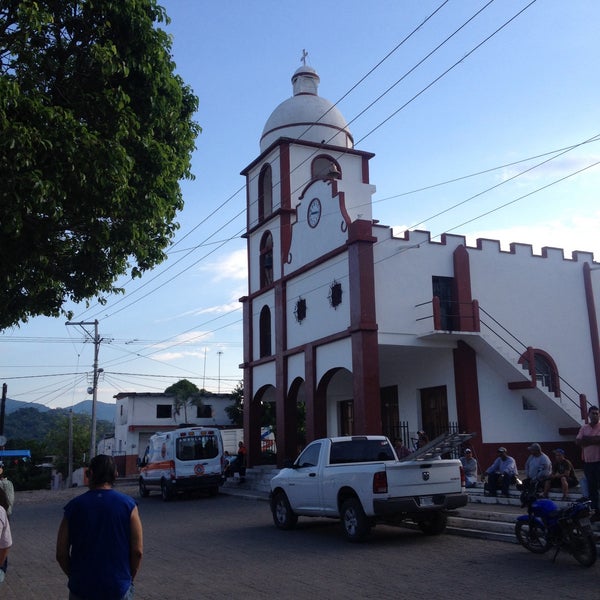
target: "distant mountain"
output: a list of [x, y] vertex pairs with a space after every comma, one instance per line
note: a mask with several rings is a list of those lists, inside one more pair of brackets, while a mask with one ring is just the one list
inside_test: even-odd
[[[96, 416], [97, 420], [104, 420], [112, 423], [115, 419], [116, 403], [105, 403], [97, 401], [96, 406]], [[92, 415], [92, 400], [85, 400], [72, 406], [74, 413]]]
[[10, 414], [22, 408], [34, 408], [41, 412], [45, 412], [51, 409], [46, 406], [41, 404], [24, 402], [11, 399], [7, 397], [5, 407], [5, 414]]
[[[5, 415], [11, 414], [22, 408], [33, 408], [41, 412], [45, 412], [54, 410], [44, 405], [36, 403], [31, 403], [19, 401], [7, 398], [5, 408]], [[105, 403], [97, 401], [96, 406], [96, 416], [97, 420], [102, 420], [114, 422], [116, 409], [114, 403]], [[85, 400], [72, 406], [73, 412], [77, 414], [82, 414], [91, 415], [92, 411], [92, 400]], [[62, 410], [67, 410], [63, 408]]]

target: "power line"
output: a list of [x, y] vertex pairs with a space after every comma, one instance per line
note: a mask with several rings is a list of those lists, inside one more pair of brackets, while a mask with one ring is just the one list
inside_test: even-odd
[[[416, 27], [382, 59], [373, 67], [357, 82], [331, 107], [319, 118], [320, 121], [330, 110], [345, 98], [364, 81], [418, 31], [449, 2], [445, 0]], [[206, 258], [215, 251], [235, 238], [233, 237], [226, 240], [215, 249], [202, 257], [163, 283], [140, 298], [128, 304], [117, 311], [105, 316], [107, 318], [116, 314], [135, 304], [172, 281]], [[197, 248], [203, 245], [220, 230], [221, 232], [222, 227], [213, 232], [201, 245], [194, 247], [182, 257], [155, 276], [137, 288], [131, 293], [137, 293], [166, 272], [178, 264]], [[211, 217], [216, 214], [235, 197], [244, 190], [246, 186], [244, 185], [231, 195], [181, 239], [181, 241]], [[225, 226], [232, 224], [238, 218], [246, 212], [246, 207], [227, 222]], [[300, 138], [314, 126], [310, 125], [300, 136]], [[113, 303], [113, 307], [126, 299], [122, 298]], [[235, 236], [236, 239], [245, 231], [242, 229]], [[93, 316], [100, 316], [100, 312]], [[171, 247], [176, 247], [178, 242]], [[298, 168], [302, 165], [298, 165], [294, 168]], [[490, 0], [489, 4], [495, 0]]]
[[[421, 65], [451, 39], [468, 24], [492, 4], [496, 0], [490, 0], [437, 46], [383, 93], [358, 114], [350, 123], [354, 121], [368, 110], [408, 75]], [[537, 0], [533, 1], [469, 52], [408, 102], [367, 134], [358, 143], [362, 141], [413, 100], [438, 81], [457, 65], [517, 17]], [[138, 299], [134, 300], [118, 310], [106, 315], [105, 319], [113, 316], [132, 306], [156, 291], [162, 288], [212, 254], [234, 238], [232, 236], [210, 252], [201, 257], [193, 263]], [[448, 2], [444, 2], [416, 27], [390, 52], [371, 69], [339, 99], [338, 103], [349, 94], [395, 52], [444, 6]], [[137, 288], [131, 293], [137, 293], [166, 272], [178, 264], [193, 252], [196, 248], [192, 248], [189, 252], [155, 276]], [[216, 209], [207, 216], [201, 223], [205, 222], [211, 216], [215, 214], [240, 192], [244, 190], [246, 186], [242, 186]], [[229, 225], [246, 212], [245, 208], [225, 223]], [[125, 298], [120, 298], [113, 306], [125, 301]], [[241, 229], [235, 236], [236, 239], [245, 229]], [[323, 118], [334, 105], [319, 118]], [[311, 159], [309, 155], [302, 164]], [[218, 232], [214, 231], [207, 240]], [[295, 170], [302, 165], [296, 165]], [[310, 129], [311, 125], [304, 133]]]

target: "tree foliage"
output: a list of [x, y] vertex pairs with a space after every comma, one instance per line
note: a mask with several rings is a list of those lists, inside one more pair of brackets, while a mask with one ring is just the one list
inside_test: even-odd
[[200, 127], [192, 120], [198, 100], [174, 70], [170, 37], [158, 25], [169, 21], [164, 10], [153, 0], [2, 0], [0, 7], [0, 230], [2, 241], [0, 257], [0, 331], [36, 315], [71, 316], [64, 308], [65, 301], [104, 300], [109, 293], [123, 291], [116, 286], [117, 278], [126, 274], [136, 277], [161, 262], [178, 225], [174, 220], [183, 203], [179, 180], [192, 177], [189, 162]]
[[[54, 467], [66, 477], [68, 470], [69, 442], [69, 414], [57, 414], [56, 425], [46, 434], [44, 442], [49, 454], [54, 456]], [[73, 470], [88, 464], [90, 459], [89, 455], [91, 428], [91, 417], [83, 414], [73, 414], [73, 447]], [[104, 435], [101, 422], [97, 423], [97, 438], [101, 439]]]
[[241, 380], [233, 390], [231, 395], [234, 401], [234, 403], [224, 408], [229, 418], [234, 425], [239, 427], [243, 427], [243, 383]]
[[188, 406], [202, 407], [201, 391], [195, 384], [186, 379], [183, 379], [165, 389], [164, 393], [174, 396], [174, 409], [176, 414], [179, 414], [182, 408], [184, 411], [184, 416], [185, 422], [188, 422], [187, 415], [187, 410]]
[[[31, 453], [31, 461], [18, 461], [7, 466], [7, 475], [19, 489], [36, 489], [41, 481], [43, 487], [48, 479], [48, 473], [40, 479], [41, 473], [35, 466], [43, 462], [44, 456], [54, 456], [54, 466], [66, 477], [68, 469], [69, 409], [54, 409], [42, 412], [30, 407], [25, 407], [5, 416], [5, 431], [8, 438], [7, 449], [29, 449]], [[91, 431], [91, 415], [73, 413], [73, 469], [83, 466], [88, 459]], [[114, 434], [114, 425], [107, 421], [97, 420], [97, 439]]]

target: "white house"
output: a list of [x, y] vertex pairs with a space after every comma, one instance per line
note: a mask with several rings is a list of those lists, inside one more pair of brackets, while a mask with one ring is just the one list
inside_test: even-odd
[[199, 426], [231, 427], [232, 423], [225, 409], [233, 403], [232, 394], [219, 394], [207, 393], [201, 397], [201, 406], [188, 405], [176, 411], [174, 395], [162, 393], [145, 393], [125, 392], [116, 395], [115, 431], [113, 453], [121, 474], [125, 476], [137, 473], [137, 459], [143, 455], [151, 435], [156, 432], [173, 430], [184, 423], [192, 423]]
[[[275, 403], [279, 463], [296, 455], [298, 446], [324, 435], [383, 433], [410, 446], [420, 428], [432, 437], [452, 429], [476, 433], [472, 444], [481, 463], [491, 463], [499, 444], [507, 447], [522, 468], [528, 444], [535, 440], [550, 447], [568, 447], [571, 460], [578, 461], [579, 453], [571, 443], [591, 404], [597, 404], [600, 386], [600, 351], [596, 298], [600, 297], [600, 273], [591, 253], [576, 252], [566, 257], [560, 248], [544, 248], [539, 256], [527, 244], [514, 244], [504, 252], [497, 241], [481, 239], [471, 247], [461, 235], [445, 235], [436, 243], [427, 231], [410, 231], [399, 237], [373, 219], [371, 199], [375, 189], [369, 178], [369, 162], [375, 155], [354, 149], [352, 136], [339, 109], [318, 95], [319, 77], [313, 68], [303, 65], [292, 75], [293, 96], [276, 107], [263, 129], [259, 156], [242, 171], [247, 185], [247, 245], [249, 272], [248, 293], [244, 298], [244, 425], [250, 464], [258, 463], [261, 403]], [[299, 432], [299, 406], [306, 410], [305, 438]]]

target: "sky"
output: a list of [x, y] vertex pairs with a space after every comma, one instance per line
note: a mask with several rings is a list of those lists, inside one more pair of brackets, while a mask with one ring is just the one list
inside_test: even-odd
[[[600, 3], [595, 0], [371, 0], [306, 0], [302, 3], [277, 0], [158, 0], [172, 20], [165, 28], [172, 36], [176, 71], [200, 99], [196, 119], [202, 128], [193, 157], [195, 180], [181, 182], [185, 205], [177, 220], [181, 224], [166, 262], [133, 283], [124, 278], [125, 295], [112, 297], [106, 305], [74, 306], [73, 323], [97, 323], [100, 339], [98, 401], [111, 402], [121, 392], [160, 392], [183, 377], [212, 392], [230, 392], [242, 378], [242, 313], [239, 299], [247, 293], [244, 229], [245, 181], [239, 173], [259, 155], [259, 141], [265, 122], [277, 105], [292, 95], [291, 78], [306, 50], [308, 63], [320, 76], [319, 94], [336, 104], [348, 123], [357, 149], [375, 153], [370, 162], [374, 218], [400, 232], [409, 228], [430, 231], [434, 240], [443, 232], [464, 235], [470, 245], [479, 237], [500, 240], [505, 250], [510, 242], [529, 243], [538, 254], [544, 246], [563, 248], [568, 259], [574, 250], [590, 251], [600, 262], [600, 166], [600, 84], [598, 79]], [[0, 334], [0, 382], [8, 384], [8, 397], [53, 408], [70, 406], [89, 398], [94, 352], [94, 325], [65, 325], [65, 319], [37, 318]]]

